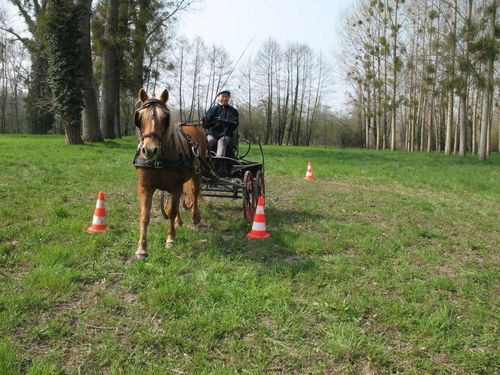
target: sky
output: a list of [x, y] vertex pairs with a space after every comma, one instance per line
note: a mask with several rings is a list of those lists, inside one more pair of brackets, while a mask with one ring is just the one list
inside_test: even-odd
[[[199, 36], [209, 45], [213, 44], [224, 47], [232, 58], [235, 63], [249, 44], [248, 48], [241, 60], [253, 56], [265, 40], [271, 37], [283, 47], [289, 42], [302, 42], [307, 44], [316, 52], [333, 58], [333, 55], [340, 45], [338, 37], [338, 23], [348, 10], [353, 7], [355, 0], [205, 0], [199, 0], [182, 16], [178, 32], [190, 39]], [[341, 76], [338, 72], [335, 86], [329, 103], [334, 109], [341, 110], [346, 99], [344, 94], [347, 88], [341, 80]]]
[[178, 31], [190, 38], [198, 36], [210, 44], [223, 45], [234, 59], [238, 58], [251, 40], [256, 36], [248, 50], [256, 49], [270, 36], [284, 46], [288, 42], [305, 42], [315, 50], [327, 52], [338, 46], [336, 24], [344, 11], [354, 4], [354, 0], [308, 0], [304, 1], [296, 0], [198, 0], [182, 18]]

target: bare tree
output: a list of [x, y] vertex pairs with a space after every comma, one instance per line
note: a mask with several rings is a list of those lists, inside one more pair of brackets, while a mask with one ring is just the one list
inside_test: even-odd
[[462, 63], [460, 65], [461, 76], [460, 83], [461, 85], [459, 95], [460, 105], [459, 103], [460, 113], [460, 136], [459, 155], [465, 157], [467, 150], [467, 127], [468, 121], [469, 89], [470, 61], [469, 43], [472, 36], [471, 34], [472, 20], [472, 10], [473, 4], [472, 0], [466, 0], [466, 10], [465, 23], [463, 32], [464, 36], [464, 43]]
[[46, 40], [47, 36], [44, 30], [43, 20], [46, 14], [47, 0], [33, 0], [28, 2], [21, 0], [10, 0], [17, 8], [27, 27], [31, 37], [27, 38], [22, 36], [8, 25], [1, 26], [0, 29], [12, 34], [16, 39], [22, 43], [29, 52], [31, 63], [31, 68], [28, 85], [29, 89], [28, 93], [27, 104], [31, 126], [31, 132], [36, 133], [45, 134], [54, 127], [54, 113], [52, 107], [52, 95], [48, 81], [48, 61]]
[[256, 74], [260, 83], [261, 83], [264, 91], [263, 101], [265, 109], [266, 122], [263, 129], [264, 143], [269, 143], [271, 140], [273, 135], [272, 128], [274, 112], [274, 107], [273, 105], [276, 94], [275, 81], [276, 83], [276, 69], [281, 53], [279, 44], [274, 39], [268, 39], [259, 50], [256, 57], [256, 63], [257, 67]]
[[[401, 26], [398, 22], [399, 4], [399, 0], [394, 0], [391, 24], [392, 48], [393, 71], [392, 72], [392, 86], [391, 109], [391, 150], [395, 150], [396, 144], [396, 130], [397, 110], [398, 106], [397, 93], [397, 74], [401, 67], [401, 63], [399, 58], [397, 54], [398, 36], [399, 30]], [[387, 2], [385, 6], [388, 6]]]
[[483, 115], [481, 125], [479, 147], [479, 160], [486, 161], [488, 141], [487, 136], [488, 130], [488, 126], [490, 122], [492, 110], [491, 102], [493, 85], [494, 64], [496, 56], [496, 43], [496, 14], [498, 10], [498, 0], [491, 0], [489, 4], [486, 8], [486, 18], [489, 20], [488, 35], [485, 40], [487, 41], [486, 60], [486, 64], [484, 74], [485, 83], [484, 84], [482, 96], [482, 107]]

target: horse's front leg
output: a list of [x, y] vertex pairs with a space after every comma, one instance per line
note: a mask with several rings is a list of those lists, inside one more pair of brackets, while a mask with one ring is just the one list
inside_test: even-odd
[[181, 194], [182, 192], [182, 187], [171, 193], [171, 201], [169, 205], [167, 210], [167, 214], [169, 219], [168, 226], [168, 231], [165, 246], [168, 247], [172, 246], [174, 244], [175, 236], [175, 226], [182, 226], [182, 221], [180, 217], [179, 207]]
[[149, 189], [143, 186], [138, 186], [138, 196], [141, 207], [140, 214], [140, 235], [138, 244], [138, 248], [135, 254], [136, 258], [141, 260], [147, 258], [147, 231], [150, 220], [150, 215], [152, 203], [152, 199], [154, 191], [153, 189]]

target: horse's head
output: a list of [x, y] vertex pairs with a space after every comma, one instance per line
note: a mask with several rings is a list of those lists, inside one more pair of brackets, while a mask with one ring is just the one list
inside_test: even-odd
[[139, 92], [139, 99], [141, 106], [135, 111], [135, 124], [138, 129], [140, 141], [138, 149], [146, 159], [156, 160], [165, 146], [166, 139], [167, 139], [170, 126], [170, 113], [166, 105], [169, 95], [168, 91], [164, 90], [158, 99], [149, 97], [143, 88]]

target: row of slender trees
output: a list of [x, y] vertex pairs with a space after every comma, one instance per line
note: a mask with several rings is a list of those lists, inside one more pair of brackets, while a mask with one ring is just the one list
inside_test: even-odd
[[291, 43], [284, 47], [280, 46], [274, 39], [268, 39], [258, 49], [256, 55], [247, 57], [236, 66], [224, 49], [214, 46], [208, 49], [202, 39], [198, 38], [191, 42], [182, 38], [172, 50], [175, 68], [170, 73], [170, 82], [174, 82], [174, 94], [180, 118], [186, 121], [195, 121], [200, 119], [213, 102], [217, 91], [223, 86], [229, 86], [235, 93], [232, 99], [239, 110], [243, 131], [259, 137], [265, 143], [299, 145], [308, 145], [312, 143], [325, 143], [318, 133], [313, 140], [313, 131], [328, 112], [330, 120], [334, 117], [321, 102], [330, 85], [328, 81], [327, 64], [305, 44]]
[[349, 79], [354, 89], [353, 101], [356, 107], [358, 122], [364, 133], [364, 146], [368, 148], [399, 148], [411, 151], [444, 151], [447, 156], [454, 151], [463, 157], [468, 152], [478, 153], [480, 159], [484, 159], [493, 147], [500, 149], [498, 75], [494, 74], [498, 59], [500, 29], [497, 24], [498, 0], [360, 0], [343, 26], [345, 47], [342, 56]]

